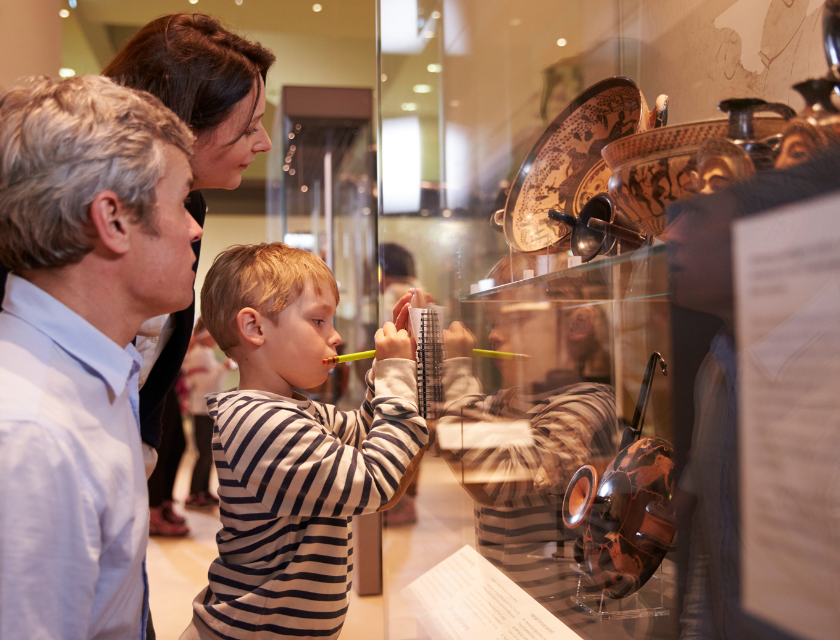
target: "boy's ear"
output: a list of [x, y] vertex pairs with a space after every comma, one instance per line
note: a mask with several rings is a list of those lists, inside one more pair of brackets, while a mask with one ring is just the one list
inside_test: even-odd
[[256, 346], [263, 346], [265, 339], [262, 326], [266, 319], [257, 311], [249, 306], [240, 310], [236, 317], [237, 330], [243, 340]]
[[89, 208], [90, 221], [100, 242], [109, 250], [117, 254], [124, 254], [128, 252], [130, 246], [131, 222], [132, 214], [113, 191], [106, 190], [96, 194]]

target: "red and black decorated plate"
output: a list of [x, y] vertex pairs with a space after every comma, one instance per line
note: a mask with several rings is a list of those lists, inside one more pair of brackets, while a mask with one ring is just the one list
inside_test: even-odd
[[606, 190], [611, 173], [600, 152], [608, 144], [640, 130], [640, 122], [647, 122], [648, 110], [638, 86], [628, 78], [614, 77], [597, 83], [576, 97], [552, 122], [532, 149], [520, 169], [510, 191], [505, 208], [504, 227], [505, 236], [511, 247], [521, 252], [565, 249], [564, 242], [572, 231], [567, 225], [550, 220], [547, 215], [549, 208], [576, 215], [591, 197]]

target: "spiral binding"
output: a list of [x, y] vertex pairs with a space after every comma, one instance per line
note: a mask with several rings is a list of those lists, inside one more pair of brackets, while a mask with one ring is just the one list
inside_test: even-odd
[[443, 405], [442, 366], [444, 354], [442, 332], [438, 315], [434, 309], [422, 309], [420, 323], [420, 334], [418, 338], [417, 361], [418, 403], [422, 416], [427, 419], [438, 419]]

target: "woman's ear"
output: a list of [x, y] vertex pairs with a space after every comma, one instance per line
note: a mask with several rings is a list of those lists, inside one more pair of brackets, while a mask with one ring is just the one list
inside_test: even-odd
[[265, 340], [265, 336], [263, 330], [263, 324], [266, 320], [259, 312], [249, 306], [240, 310], [236, 317], [236, 324], [238, 333], [243, 340], [255, 346], [262, 346]]

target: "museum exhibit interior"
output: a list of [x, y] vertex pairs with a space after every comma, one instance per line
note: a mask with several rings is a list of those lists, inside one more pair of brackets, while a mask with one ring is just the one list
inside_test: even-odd
[[[274, 145], [243, 173], [240, 189], [205, 191], [208, 209], [196, 282], [198, 292], [215, 256], [231, 244], [281, 242], [318, 254], [334, 272], [341, 296], [333, 323], [342, 337], [339, 356], [374, 350], [374, 335], [403, 295], [413, 289], [407, 323], [417, 348], [417, 408], [433, 434], [413, 484], [393, 510], [353, 517], [353, 588], [341, 638], [405, 640], [642, 639], [828, 639], [840, 633], [840, 0], [318, 0], [74, 0], [38, 1], [19, 11], [7, 0], [0, 11], [7, 47], [39, 49], [38, 67], [29, 70], [16, 53], [5, 57], [0, 86], [27, 74], [96, 75], [143, 24], [165, 13], [199, 11], [219, 16], [231, 29], [271, 49], [278, 59], [267, 75], [265, 127]], [[205, 584], [220, 524], [216, 509], [186, 512], [191, 536], [150, 538], [147, 565], [157, 638], [178, 638], [192, 616], [190, 602]], [[301, 393], [349, 412], [364, 403], [369, 357], [337, 364], [322, 386]], [[175, 504], [182, 513], [194, 453], [188, 445], [175, 487]], [[227, 389], [239, 384], [235, 369], [226, 378]]]

